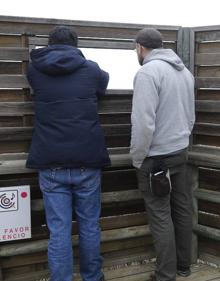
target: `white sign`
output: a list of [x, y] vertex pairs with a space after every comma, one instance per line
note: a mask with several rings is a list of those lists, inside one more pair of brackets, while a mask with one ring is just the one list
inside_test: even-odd
[[4, 242], [7, 241], [24, 239], [31, 238], [31, 226], [30, 203], [30, 186], [15, 186], [9, 187], [0, 188], [0, 242]]

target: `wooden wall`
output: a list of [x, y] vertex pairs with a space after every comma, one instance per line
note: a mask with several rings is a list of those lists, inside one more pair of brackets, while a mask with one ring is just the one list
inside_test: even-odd
[[[29, 50], [37, 46], [43, 46], [47, 44], [48, 32], [56, 25], [74, 26], [80, 37], [79, 47], [111, 49], [134, 49], [133, 39], [138, 30], [144, 27], [144, 25], [121, 24], [59, 20], [6, 17], [0, 17], [0, 187], [29, 184], [31, 188], [32, 239], [8, 243], [4, 242], [0, 244], [0, 280], [9, 281], [24, 280], [31, 281], [47, 273], [47, 258], [46, 253], [48, 234], [45, 219], [41, 195], [38, 184], [37, 173], [25, 168], [25, 161], [31, 140], [34, 112], [33, 106], [30, 96], [30, 89], [25, 76], [29, 59]], [[132, 90], [108, 90], [107, 96], [100, 101], [99, 113], [113, 165], [103, 172], [102, 195], [102, 213], [101, 217], [102, 239], [102, 253], [106, 259], [105, 264], [110, 266], [128, 263], [135, 260], [139, 261], [154, 256], [150, 234], [143, 203], [137, 190], [135, 171], [132, 167], [128, 154], [128, 149], [130, 138], [130, 118], [132, 94]], [[181, 37], [182, 31], [180, 27], [156, 26], [163, 34], [165, 46], [182, 52]], [[73, 220], [73, 242], [76, 260], [78, 259], [77, 240], [77, 225]]]
[[200, 258], [204, 258], [216, 262], [220, 265], [220, 186], [220, 26], [209, 27], [195, 28], [191, 30], [190, 51], [190, 64], [192, 72], [194, 72], [196, 79], [196, 124], [194, 129], [193, 142], [193, 146], [191, 156], [192, 163], [199, 167], [198, 174], [199, 185], [197, 190], [195, 190], [195, 195], [198, 200], [198, 224], [195, 229], [199, 235], [199, 252]]

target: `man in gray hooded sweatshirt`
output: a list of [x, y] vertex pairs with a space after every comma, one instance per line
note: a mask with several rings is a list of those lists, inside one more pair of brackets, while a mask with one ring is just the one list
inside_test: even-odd
[[143, 195], [155, 246], [157, 259], [155, 275], [151, 276], [149, 280], [162, 281], [176, 281], [176, 274], [186, 277], [190, 274], [192, 227], [192, 208], [190, 187], [186, 183], [186, 172], [187, 150], [190, 135], [195, 121], [194, 98], [194, 79], [192, 75], [184, 65], [179, 57], [170, 49], [162, 49], [162, 35], [155, 29], [146, 28], [138, 32], [136, 39], [136, 49], [139, 62], [141, 66], [134, 79], [134, 89], [131, 120], [132, 124], [131, 145], [130, 152], [134, 166], [137, 170], [138, 184]]

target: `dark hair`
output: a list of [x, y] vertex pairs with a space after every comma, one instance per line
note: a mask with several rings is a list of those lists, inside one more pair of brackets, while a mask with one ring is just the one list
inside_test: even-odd
[[145, 28], [141, 30], [137, 33], [136, 39], [135, 41], [141, 45], [146, 48], [152, 49], [161, 48], [163, 45], [163, 41], [161, 33], [157, 30], [153, 28]]
[[77, 47], [78, 42], [78, 38], [77, 34], [74, 30], [64, 26], [59, 26], [55, 28], [49, 33], [49, 40], [48, 44], [50, 45], [59, 44], [70, 45], [76, 47]]

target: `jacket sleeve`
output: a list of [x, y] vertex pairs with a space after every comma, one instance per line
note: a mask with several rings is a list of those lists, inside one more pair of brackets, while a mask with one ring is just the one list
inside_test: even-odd
[[104, 95], [108, 85], [109, 79], [109, 74], [106, 72], [100, 69], [99, 68], [100, 72], [98, 84], [97, 95], [99, 97]]
[[136, 168], [140, 168], [149, 151], [155, 129], [156, 112], [159, 101], [158, 89], [154, 80], [151, 76], [147, 74], [142, 72], [138, 72], [135, 78], [134, 83], [134, 90], [132, 106], [132, 110], [131, 121], [132, 125], [131, 138], [130, 154], [131, 154], [133, 164]]
[[33, 87], [32, 76], [32, 69], [33, 67], [31, 63], [29, 63], [28, 68], [27, 75], [27, 79], [29, 83], [30, 87], [31, 85], [30, 94], [33, 95], [34, 95]]

